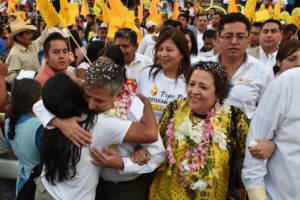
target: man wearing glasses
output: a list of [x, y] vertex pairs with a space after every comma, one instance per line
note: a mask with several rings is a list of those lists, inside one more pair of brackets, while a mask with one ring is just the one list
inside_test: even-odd
[[221, 63], [227, 70], [233, 86], [229, 95], [228, 99], [230, 103], [238, 107], [245, 112], [248, 118], [251, 119], [259, 101], [266, 88], [273, 79], [274, 77], [271, 70], [258, 60], [247, 54], [246, 50], [249, 44], [249, 37], [251, 25], [247, 18], [243, 15], [239, 13], [232, 13], [223, 17], [218, 28], [218, 38], [217, 40], [220, 50], [219, 54], [208, 59], [208, 60]]

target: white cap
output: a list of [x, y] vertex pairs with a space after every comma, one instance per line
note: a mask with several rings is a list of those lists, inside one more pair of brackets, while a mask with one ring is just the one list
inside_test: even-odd
[[99, 28], [107, 28], [108, 27], [107, 23], [103, 22], [101, 23]]
[[146, 24], [146, 29], [148, 29], [153, 26], [154, 26], [158, 25], [156, 23], [152, 21], [148, 21]]

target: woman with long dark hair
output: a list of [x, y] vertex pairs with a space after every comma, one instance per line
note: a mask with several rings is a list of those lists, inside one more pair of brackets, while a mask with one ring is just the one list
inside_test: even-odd
[[193, 32], [189, 29], [182, 29], [183, 34], [184, 33], [187, 40], [190, 53], [191, 65], [193, 65], [200, 61], [200, 60], [203, 61], [205, 60], [205, 58], [199, 55], [198, 52], [197, 41], [195, 36]]
[[32, 110], [33, 105], [39, 100], [41, 93], [41, 85], [36, 81], [32, 79], [27, 79], [23, 78], [25, 79], [15, 81], [12, 88], [11, 103], [11, 110], [6, 121], [5, 127], [5, 131], [7, 143], [12, 149], [14, 154], [18, 157], [19, 163], [19, 168], [16, 187], [16, 193], [17, 195], [25, 183], [28, 179], [30, 175], [31, 170], [39, 163], [40, 159], [40, 155], [39, 151], [41, 147], [42, 143], [43, 128], [40, 121], [36, 118]]
[[[69, 178], [73, 178], [76, 174], [76, 164], [79, 162], [81, 153], [81, 148], [76, 147], [72, 142], [63, 135], [59, 129], [55, 128], [53, 129], [46, 129], [44, 138], [45, 144], [41, 152], [41, 161], [44, 163], [46, 172], [45, 174], [46, 178], [50, 183], [55, 184], [56, 181], [60, 182]], [[75, 116], [79, 117], [83, 114], [88, 114], [88, 107], [82, 92], [80, 88], [65, 74], [59, 73], [54, 76], [53, 78], [49, 79], [44, 87], [42, 94], [44, 104], [47, 109], [58, 117], [63, 119]], [[88, 115], [88, 119], [92, 116]]]
[[163, 111], [168, 104], [172, 101], [178, 98], [182, 97], [186, 97], [186, 85], [188, 81], [189, 77], [190, 65], [190, 53], [187, 41], [184, 34], [180, 30], [172, 29], [166, 31], [159, 35], [159, 39], [155, 46], [154, 65], [144, 69], [141, 73], [140, 78], [138, 85], [137, 92], [140, 93], [149, 98], [155, 113], [156, 119], [158, 121], [162, 115]]
[[[63, 120], [75, 116], [79, 117], [83, 114], [87, 115], [87, 119], [82, 126], [88, 131], [92, 133], [93, 137], [91, 146], [78, 147], [65, 137], [61, 131], [57, 128], [45, 131], [45, 142], [41, 154], [41, 160], [44, 166], [41, 176], [36, 181], [37, 187], [35, 199], [94, 199], [99, 176], [101, 168], [93, 164], [90, 155], [90, 150], [95, 148], [101, 151], [105, 148], [113, 144], [119, 144], [123, 142], [131, 142], [142, 143], [153, 142], [157, 137], [157, 131], [154, 117], [149, 102], [140, 123], [118, 118], [123, 115], [114, 107], [119, 98], [124, 82], [123, 69], [106, 59], [99, 58], [88, 70], [84, 85], [84, 94], [81, 88], [66, 75], [62, 73], [58, 73], [48, 80], [44, 87], [42, 97], [46, 108], [60, 119]], [[97, 119], [94, 119], [88, 108], [97, 113]], [[145, 135], [139, 132], [145, 128]]]

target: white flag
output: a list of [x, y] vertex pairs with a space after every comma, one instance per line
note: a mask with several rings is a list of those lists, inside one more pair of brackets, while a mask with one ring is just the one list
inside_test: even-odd
[[26, 4], [27, 0], [21, 0], [21, 4], [24, 5]]
[[6, 3], [4, 2], [0, 4], [0, 12], [2, 12], [6, 10]]

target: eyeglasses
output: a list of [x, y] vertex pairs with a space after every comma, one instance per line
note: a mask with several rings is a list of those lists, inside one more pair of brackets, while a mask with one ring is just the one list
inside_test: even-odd
[[248, 38], [249, 37], [244, 34], [236, 34], [238, 35], [230, 34], [226, 34], [222, 36], [221, 37], [221, 38], [229, 42], [231, 42], [235, 36], [237, 42], [242, 42]]

